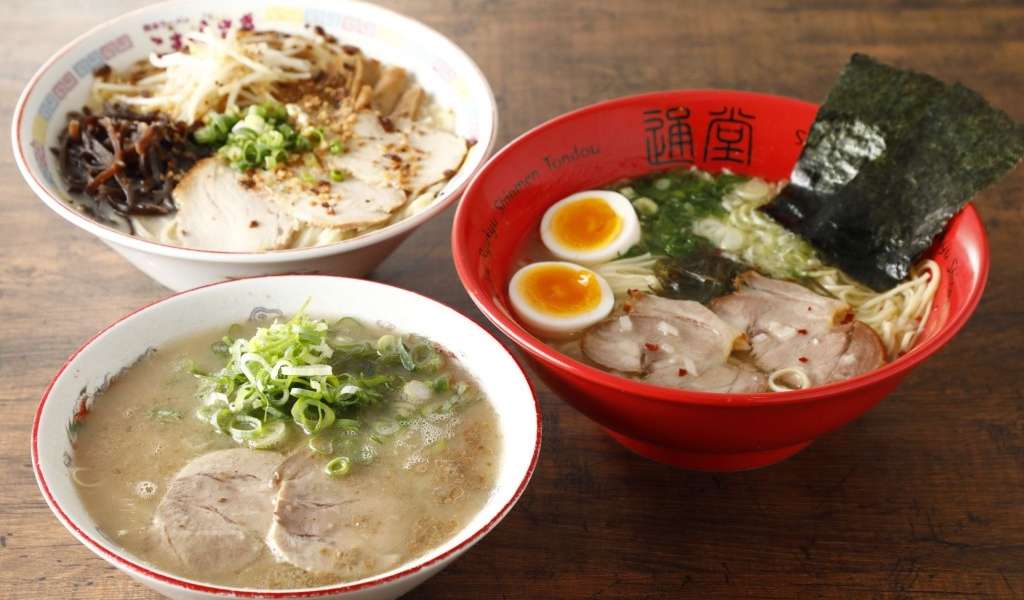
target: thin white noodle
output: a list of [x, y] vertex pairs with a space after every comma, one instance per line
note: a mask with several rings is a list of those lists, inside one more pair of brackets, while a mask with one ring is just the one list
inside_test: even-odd
[[[789, 367], [776, 370], [769, 375], [768, 380], [768, 386], [773, 391], [786, 391], [809, 388], [811, 385], [809, 378], [803, 370], [797, 367]], [[787, 385], [781, 381], [786, 377], [792, 377], [796, 379], [796, 386]]]
[[658, 279], [653, 273], [654, 266], [662, 257], [646, 253], [635, 257], [621, 258], [596, 266], [594, 270], [605, 279], [612, 289], [614, 295], [618, 297], [626, 294], [629, 290], [650, 291], [656, 291], [661, 287]]

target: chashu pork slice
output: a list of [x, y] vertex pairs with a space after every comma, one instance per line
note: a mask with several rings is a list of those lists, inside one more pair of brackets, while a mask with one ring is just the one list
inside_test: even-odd
[[331, 168], [344, 169], [356, 178], [374, 184], [383, 184], [401, 187], [412, 197], [439, 182], [449, 179], [461, 166], [469, 149], [465, 140], [454, 134], [407, 118], [400, 118], [393, 122], [384, 121], [371, 111], [359, 111], [353, 125], [353, 137], [344, 153], [329, 157], [328, 162]]
[[352, 579], [387, 570], [399, 564], [415, 524], [413, 516], [401, 508], [401, 500], [386, 492], [388, 484], [358, 468], [343, 479], [334, 479], [326, 475], [323, 469], [326, 460], [311, 453], [300, 451], [283, 462], [274, 477], [277, 490], [272, 522], [266, 541], [278, 558], [312, 573], [329, 574]]
[[468, 152], [468, 146], [465, 140], [452, 133], [437, 129], [428, 129], [418, 123], [414, 123], [409, 134], [409, 147], [403, 155], [403, 162], [408, 165], [408, 173], [403, 185], [414, 196], [436, 183], [450, 179], [460, 168]]
[[274, 492], [270, 479], [284, 458], [278, 453], [237, 448], [207, 453], [191, 461], [175, 475], [154, 514], [152, 526], [155, 542], [169, 555], [200, 577], [238, 571], [259, 559], [266, 549], [263, 539], [270, 527], [273, 509]]
[[792, 282], [771, 279], [749, 270], [736, 278], [737, 292], [711, 301], [711, 309], [723, 319], [742, 331], [749, 331], [754, 323], [774, 334], [787, 337], [802, 329], [812, 332], [825, 332], [844, 321], [850, 313], [850, 307], [842, 301], [817, 294], [803, 286]]
[[360, 229], [388, 221], [393, 213], [406, 203], [406, 193], [394, 187], [375, 185], [353, 177], [349, 177], [340, 182], [320, 183], [321, 191], [307, 190], [297, 181], [279, 182], [273, 185], [274, 197], [289, 213], [302, 222], [319, 227], [332, 227], [345, 230]]
[[660, 386], [701, 391], [724, 393], [754, 393], [768, 391], [767, 375], [748, 364], [733, 359], [722, 364], [712, 367], [701, 373], [694, 375], [686, 369], [676, 365], [662, 364], [650, 372], [644, 381]]
[[849, 306], [837, 300], [819, 295], [796, 283], [773, 280], [749, 271], [739, 277], [736, 291], [711, 302], [712, 309], [725, 320], [745, 329], [750, 347], [749, 357], [757, 368], [768, 373], [783, 369], [797, 369], [804, 373], [812, 386], [838, 381], [872, 370], [884, 364], [885, 352], [880, 339], [867, 325], [852, 319]]
[[712, 335], [719, 336], [722, 342], [723, 360], [730, 354], [732, 350], [746, 347], [745, 332], [725, 321], [714, 312], [698, 302], [690, 300], [675, 300], [641, 292], [631, 291], [629, 297], [624, 306], [624, 311], [633, 316], [666, 317], [684, 319], [709, 330]]
[[589, 328], [581, 339], [582, 352], [592, 361], [607, 368], [627, 373], [642, 374], [663, 367], [681, 368], [696, 376], [710, 368], [724, 364], [734, 349], [743, 342], [743, 334], [697, 302], [665, 299], [647, 295], [633, 295], [624, 308], [628, 313], [611, 317]]
[[328, 168], [345, 171], [350, 177], [376, 186], [401, 188], [401, 162], [393, 159], [402, 157], [398, 153], [408, 145], [408, 136], [403, 132], [392, 127], [392, 131], [386, 131], [375, 112], [364, 110], [355, 114], [355, 120], [352, 126], [352, 138], [345, 143], [345, 151], [340, 154], [326, 156], [324, 160]]
[[175, 217], [178, 233], [184, 245], [191, 248], [225, 251], [254, 252], [284, 248], [288, 246], [298, 227], [297, 221], [272, 198], [272, 194], [260, 185], [243, 185], [238, 172], [215, 156], [198, 161], [179, 182], [172, 194], [178, 209]]

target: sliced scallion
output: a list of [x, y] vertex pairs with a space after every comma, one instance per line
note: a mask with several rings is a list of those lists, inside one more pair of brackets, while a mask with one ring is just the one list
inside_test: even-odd
[[333, 478], [341, 478], [349, 474], [351, 465], [350, 459], [344, 456], [340, 456], [331, 460], [325, 465], [324, 470], [327, 475]]

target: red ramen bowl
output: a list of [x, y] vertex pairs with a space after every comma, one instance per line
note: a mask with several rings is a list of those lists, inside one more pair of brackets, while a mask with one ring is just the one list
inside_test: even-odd
[[842, 382], [796, 391], [749, 394], [720, 394], [664, 388], [613, 375], [577, 361], [551, 348], [524, 328], [512, 315], [507, 289], [521, 243], [538, 227], [542, 214], [552, 204], [568, 194], [619, 179], [677, 167], [694, 166], [714, 173], [725, 169], [774, 181], [788, 178], [816, 113], [817, 105], [790, 98], [743, 92], [706, 90], [653, 93], [607, 101], [557, 117], [519, 137], [494, 156], [468, 186], [454, 219], [453, 256], [462, 283], [484, 315], [522, 349], [546, 384], [571, 405], [601, 425], [614, 439], [642, 456], [684, 468], [717, 471], [751, 469], [780, 461], [804, 448], [817, 437], [856, 419], [892, 391], [911, 370], [946, 344], [967, 321], [982, 295], [990, 263], [986, 235], [975, 209], [970, 205], [954, 218], [929, 253], [944, 273], [926, 329], [912, 350], [882, 368]]

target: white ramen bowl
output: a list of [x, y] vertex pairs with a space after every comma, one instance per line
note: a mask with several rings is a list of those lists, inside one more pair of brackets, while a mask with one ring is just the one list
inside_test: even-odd
[[[416, 293], [365, 280], [313, 275], [284, 275], [222, 282], [174, 295], [130, 314], [102, 330], [71, 355], [42, 396], [32, 428], [32, 463], [41, 492], [59, 521], [85, 546], [136, 580], [171, 599], [190, 600], [228, 597], [257, 598], [335, 598], [385, 600], [399, 597], [445, 567], [495, 527], [520, 497], [534, 471], [540, 447], [541, 431], [539, 406], [525, 374], [506, 348], [480, 326], [451, 308]], [[496, 412], [502, 439], [496, 485], [482, 509], [453, 537], [425, 555], [381, 574], [349, 583], [294, 590], [269, 590], [223, 587], [190, 580], [147, 564], [102, 535], [75, 490], [70, 470], [76, 421], [87, 417], [92, 402], [112, 377], [149, 350], [174, 340], [249, 319], [265, 321], [297, 311], [309, 297], [309, 315], [348, 315], [364, 321], [391, 324], [399, 331], [421, 334], [449, 349], [476, 380]]]
[[[302, 0], [287, 2], [234, 0], [212, 3], [202, 0], [175, 0], [148, 6], [113, 19], [78, 37], [51, 57], [30, 80], [17, 103], [12, 124], [13, 152], [21, 174], [38, 197], [61, 217], [96, 236], [153, 279], [176, 291], [224, 279], [279, 273], [319, 273], [360, 277], [371, 271], [414, 230], [459, 198], [467, 182], [481, 167], [493, 147], [497, 129], [497, 109], [491, 88], [477, 65], [452, 41], [421, 23], [375, 5], [337, 0]], [[68, 112], [80, 109], [88, 97], [95, 69], [105, 63], [119, 70], [155, 52], [168, 52], [169, 44], [165, 23], [173, 23], [178, 33], [212, 16], [236, 20], [250, 14], [256, 29], [297, 30], [307, 24], [319, 26], [345, 43], [358, 46], [369, 56], [406, 68], [439, 105], [453, 110], [455, 133], [474, 142], [462, 166], [440, 191], [434, 202], [422, 211], [365, 235], [325, 246], [251, 253], [191, 249], [143, 240], [100, 223], [73, 207], [57, 172], [50, 150], [56, 143]]]

